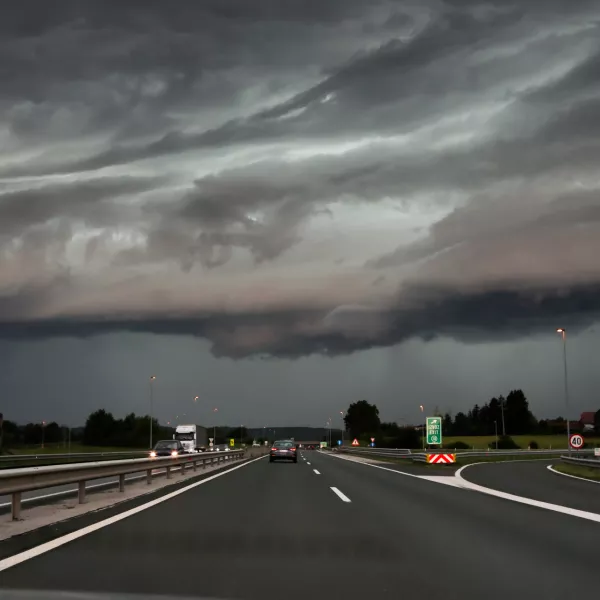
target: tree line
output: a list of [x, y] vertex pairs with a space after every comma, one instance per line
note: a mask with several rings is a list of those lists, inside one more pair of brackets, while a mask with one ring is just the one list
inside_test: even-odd
[[[146, 448], [149, 443], [151, 416], [131, 413], [122, 418], [116, 418], [111, 412], [101, 409], [93, 412], [88, 416], [83, 427], [71, 428], [62, 426], [55, 422], [43, 423], [29, 423], [25, 425], [19, 425], [9, 420], [3, 420], [0, 432], [0, 450], [26, 446], [66, 446], [69, 441], [89, 446], [135, 448]], [[253, 442], [249, 432], [245, 427], [218, 427], [209, 429], [212, 438], [216, 433], [215, 443], [226, 443], [229, 438], [240, 439], [247, 443]], [[174, 427], [160, 425], [156, 419], [152, 419], [152, 438], [154, 442], [163, 439], [172, 439], [175, 431]]]
[[[437, 408], [423, 416], [439, 416], [443, 423], [442, 428], [443, 436], [497, 435], [503, 437], [515, 435], [540, 434], [566, 434], [567, 424], [563, 417], [538, 420], [531, 412], [527, 398], [521, 389], [512, 390], [507, 396], [494, 397], [482, 405], [476, 404], [467, 412], [448, 413], [442, 414]], [[424, 424], [399, 424], [395, 422], [381, 422], [377, 406], [364, 400], [350, 404], [344, 418], [346, 430], [352, 438], [357, 438], [365, 441], [372, 437], [376, 438], [378, 446], [417, 448], [422, 444], [422, 433], [418, 431]], [[600, 410], [596, 412], [595, 432], [600, 434]]]

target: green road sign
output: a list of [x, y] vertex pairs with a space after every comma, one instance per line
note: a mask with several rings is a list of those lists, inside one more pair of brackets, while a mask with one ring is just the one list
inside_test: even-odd
[[426, 422], [426, 431], [427, 435], [426, 440], [427, 445], [438, 445], [442, 444], [442, 421], [441, 417], [427, 417]]

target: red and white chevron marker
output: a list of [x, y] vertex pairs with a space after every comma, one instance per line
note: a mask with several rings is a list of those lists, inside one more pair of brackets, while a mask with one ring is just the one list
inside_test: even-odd
[[451, 464], [456, 462], [456, 454], [427, 454], [427, 463], [432, 464]]

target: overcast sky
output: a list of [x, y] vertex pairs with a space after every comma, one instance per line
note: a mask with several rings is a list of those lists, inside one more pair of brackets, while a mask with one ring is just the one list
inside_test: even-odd
[[90, 411], [103, 406], [118, 415], [149, 410], [149, 377], [155, 374], [155, 408], [160, 421], [215, 422], [246, 425], [320, 425], [363, 397], [378, 405], [383, 419], [419, 420], [418, 404], [456, 412], [521, 387], [539, 418], [564, 414], [562, 344], [555, 327], [567, 327], [572, 417], [600, 407], [599, 338], [594, 326], [600, 312], [600, 4], [595, 0], [410, 0], [177, 0], [9, 0], [0, 4], [0, 406], [6, 418], [80, 424]]

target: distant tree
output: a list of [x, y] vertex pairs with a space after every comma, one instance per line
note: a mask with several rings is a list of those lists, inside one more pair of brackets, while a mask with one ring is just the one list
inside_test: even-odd
[[380, 424], [379, 411], [376, 405], [370, 403], [365, 400], [361, 400], [350, 405], [344, 417], [345, 428], [350, 433], [351, 437], [356, 438], [363, 436], [366, 434], [377, 432], [380, 428]]
[[452, 417], [448, 412], [443, 416], [442, 427], [442, 436], [449, 436], [453, 435], [453, 429], [454, 425], [453, 422]]
[[526, 434], [534, 431], [537, 424], [537, 421], [529, 409], [528, 401], [522, 390], [513, 390], [507, 395], [505, 407], [505, 415], [506, 429], [511, 435]]
[[47, 444], [56, 444], [60, 442], [62, 438], [62, 434], [60, 426], [54, 421], [45, 425], [44, 430], [44, 442]]
[[471, 426], [471, 422], [467, 415], [462, 412], [458, 412], [455, 417], [454, 421], [453, 434], [456, 436], [462, 436], [470, 434]]
[[595, 412], [594, 421], [594, 430], [596, 434], [600, 434], [600, 410], [599, 410]]
[[42, 441], [42, 425], [39, 423], [29, 423], [24, 426], [23, 431], [23, 442], [27, 445], [40, 445]]
[[100, 446], [113, 444], [119, 428], [117, 422], [112, 414], [102, 409], [100, 409], [90, 414], [87, 419], [84, 430], [83, 440], [85, 445], [96, 445]]

